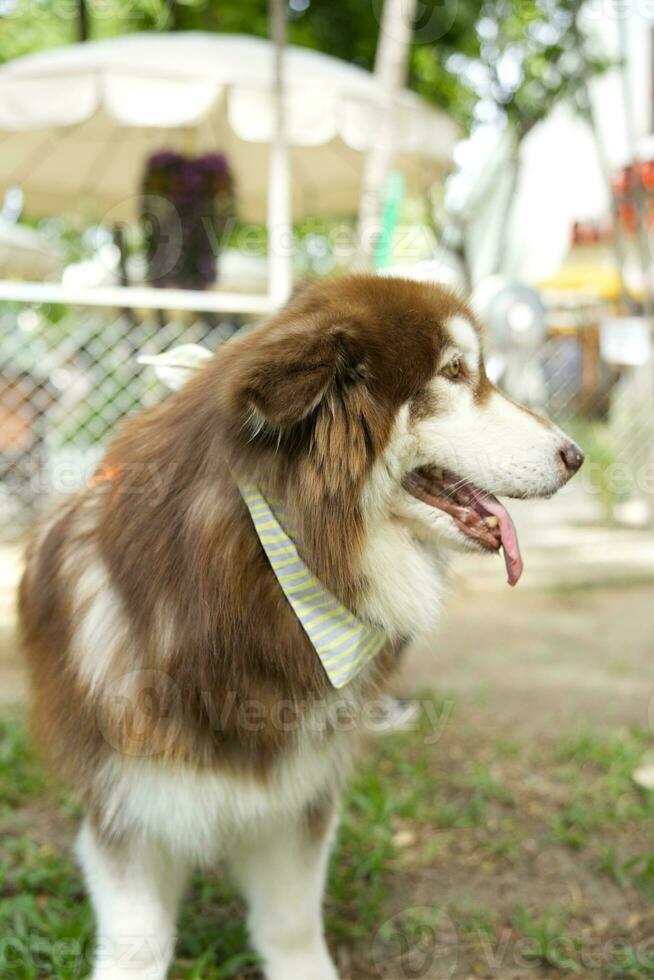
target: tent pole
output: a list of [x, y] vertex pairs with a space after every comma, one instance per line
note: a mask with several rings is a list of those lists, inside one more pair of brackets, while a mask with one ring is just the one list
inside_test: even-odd
[[417, 6], [417, 0], [384, 0], [375, 59], [374, 73], [377, 91], [378, 124], [365, 161], [362, 192], [360, 202], [357, 241], [357, 265], [363, 272], [373, 267], [380, 229], [384, 192], [397, 141], [397, 117], [396, 108], [397, 98], [406, 81], [408, 58]]
[[292, 287], [292, 235], [290, 193], [290, 170], [285, 121], [284, 90], [284, 53], [287, 37], [287, 20], [285, 0], [269, 0], [269, 12], [270, 32], [273, 40], [274, 66], [273, 94], [274, 98], [274, 129], [269, 150], [268, 201], [267, 221], [268, 227], [269, 297], [274, 308], [279, 308], [288, 300]]

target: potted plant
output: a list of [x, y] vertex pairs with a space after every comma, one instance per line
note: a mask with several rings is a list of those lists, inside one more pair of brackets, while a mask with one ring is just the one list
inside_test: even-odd
[[228, 162], [223, 154], [211, 153], [196, 157], [187, 157], [174, 151], [164, 150], [153, 154], [147, 161], [142, 185], [141, 218], [144, 236], [148, 280], [153, 286], [195, 289], [206, 289], [216, 280], [219, 251], [226, 226], [234, 214], [234, 181]]

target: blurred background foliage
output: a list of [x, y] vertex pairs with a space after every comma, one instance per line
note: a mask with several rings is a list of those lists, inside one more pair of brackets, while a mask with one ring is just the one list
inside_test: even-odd
[[[74, 42], [86, 35], [95, 39], [140, 31], [198, 30], [269, 36], [267, 0], [242, 0], [238, 4], [227, 0], [53, 0], [1, 0], [0, 5], [0, 62], [37, 50]], [[468, 84], [445, 66], [449, 56], [460, 52], [473, 59], [479, 52], [479, 38], [474, 29], [482, 6], [481, 0], [427, 0], [422, 6], [411, 55], [410, 85], [428, 99], [447, 108], [463, 121], [471, 112], [473, 94]], [[368, 69], [373, 67], [382, 7], [382, 0], [338, 0], [291, 0], [289, 7], [289, 38], [292, 43], [320, 50]]]
[[[584, 83], [580, 65], [584, 57], [600, 61], [580, 44], [578, 18], [579, 0], [525, 0], [518, 5], [511, 0], [424, 0], [420, 5], [410, 57], [409, 84], [421, 95], [444, 108], [466, 128], [476, 119], [487, 121], [493, 109], [522, 131], [527, 131], [549, 111], [553, 103]], [[108, 0], [0, 0], [0, 62], [86, 37], [99, 38], [139, 31], [200, 30], [268, 36], [267, 0]], [[289, 0], [289, 38], [292, 43], [316, 49], [369, 69], [373, 67], [383, 0]]]

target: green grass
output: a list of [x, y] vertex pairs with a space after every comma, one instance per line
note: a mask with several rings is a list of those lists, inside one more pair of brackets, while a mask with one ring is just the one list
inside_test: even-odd
[[[39, 845], [28, 834], [3, 834], [0, 822], [0, 979], [5, 980], [41, 980], [44, 976], [65, 980], [87, 977], [93, 953], [92, 918], [79, 873], [70, 854]], [[396, 815], [388, 782], [395, 774], [392, 768], [370, 764], [353, 783], [332, 862], [327, 907], [328, 928], [334, 939], [365, 939], [378, 927], [389, 886], [387, 870], [394, 857], [393, 822]], [[223, 980], [249, 973], [258, 961], [248, 945], [243, 904], [218, 870], [213, 876], [197, 875], [183, 907], [176, 961], [171, 975], [181, 979]], [[22, 723], [7, 721], [0, 723], [0, 819], [41, 798], [49, 786], [32, 752]], [[75, 807], [53, 789], [52, 804], [69, 816]], [[378, 752], [383, 756], [383, 739]]]
[[[624, 732], [601, 735], [585, 733], [561, 741], [556, 749], [554, 774], [558, 782], [569, 787], [568, 798], [549, 819], [551, 838], [577, 849], [584, 849], [600, 831], [610, 831], [618, 826], [654, 820], [654, 793], [639, 790], [633, 783], [632, 774], [647, 752], [651, 752], [651, 735], [644, 730], [632, 729]], [[610, 862], [609, 872], [615, 877], [615, 855]]]
[[570, 936], [566, 934], [566, 915], [564, 911], [555, 907], [550, 908], [541, 916], [535, 917], [519, 905], [512, 918], [513, 925], [526, 941], [520, 945], [521, 956], [528, 962], [533, 962], [562, 971], [577, 972], [578, 962], [573, 956], [575, 945]]
[[[523, 964], [522, 977], [571, 976], [654, 980], [654, 956], [647, 943], [654, 911], [654, 796], [633, 784], [632, 772], [652, 751], [652, 736], [646, 731], [582, 732], [546, 745], [484, 740], [448, 726], [438, 744], [430, 740], [430, 721], [425, 713], [420, 731], [376, 739], [348, 794], [331, 868], [326, 903], [327, 930], [332, 946], [350, 956], [356, 977], [371, 978], [433, 962], [446, 974], [458, 962], [456, 975], [502, 977], [505, 964]], [[88, 975], [93, 955], [93, 919], [70, 848], [78, 815], [75, 805], [47, 778], [33, 756], [21, 720], [0, 720], [0, 980], [80, 980]], [[195, 877], [183, 907], [173, 977], [177, 980], [243, 980], [258, 976], [257, 960], [248, 943], [242, 902], [220, 869]], [[565, 904], [571, 884], [561, 881], [555, 905], [552, 889], [539, 892], [541, 869], [551, 867], [549, 852], [565, 867], [578, 869], [586, 883], [575, 907]], [[606, 889], [612, 889], [613, 909], [624, 895], [623, 909], [607, 931], [598, 933], [599, 963], [588, 970], [584, 955], [594, 919], [602, 920]], [[461, 882], [445, 900], [453, 875]], [[592, 915], [583, 901], [595, 902]]]
[[392, 821], [395, 813], [387, 779], [369, 767], [361, 773], [352, 787], [342, 823], [337, 850], [332, 861], [327, 912], [328, 928], [335, 937], [357, 939], [369, 936], [371, 930], [378, 925], [384, 900], [388, 889], [387, 867], [395, 856]]
[[492, 939], [496, 934], [496, 923], [493, 915], [490, 910], [482, 908], [470, 903], [454, 906], [452, 913], [453, 918], [463, 936], [474, 940], [485, 939]]
[[610, 775], [615, 773], [619, 777], [630, 776], [632, 770], [638, 763], [645, 748], [651, 744], [651, 735], [645, 730], [632, 728], [625, 731], [606, 734], [599, 734], [591, 732], [582, 732], [571, 737], [562, 739], [556, 749], [555, 755], [561, 762], [592, 766], [598, 772]]
[[0, 861], [0, 935], [5, 938], [0, 944], [0, 975], [7, 980], [38, 980], [42, 977], [70, 978], [87, 976], [88, 972], [91, 938], [91, 917], [82, 889], [81, 880], [71, 860], [46, 847], [38, 846], [25, 835], [3, 843]]
[[34, 758], [29, 746], [29, 740], [24, 726], [14, 721], [0, 719], [0, 816], [17, 806], [39, 796], [45, 790], [45, 778], [42, 770]]
[[617, 952], [607, 968], [607, 976], [622, 980], [654, 980], [654, 954], [651, 949], [651, 944], [637, 949], [627, 944]]

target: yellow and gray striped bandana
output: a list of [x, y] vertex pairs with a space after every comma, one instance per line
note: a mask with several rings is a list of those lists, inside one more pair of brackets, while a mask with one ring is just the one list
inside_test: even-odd
[[282, 502], [272, 497], [266, 499], [254, 483], [237, 480], [241, 495], [250, 513], [254, 527], [276, 577], [286, 597], [318, 655], [332, 686], [340, 689], [356, 676], [381, 650], [386, 639], [383, 629], [365, 624], [346, 608], [320, 582], [307, 567], [299, 555], [295, 545], [282, 526], [290, 528]]

